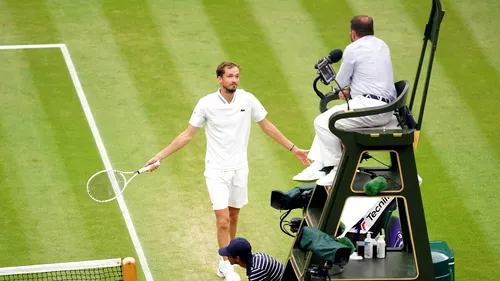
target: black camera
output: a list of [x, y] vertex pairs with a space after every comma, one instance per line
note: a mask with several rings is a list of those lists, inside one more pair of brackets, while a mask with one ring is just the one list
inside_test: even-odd
[[[315, 186], [314, 184], [305, 184], [307, 185], [298, 186], [286, 192], [275, 190], [271, 192], [271, 207], [281, 211], [282, 210], [287, 210], [280, 215], [280, 229], [286, 234], [292, 237], [294, 237], [293, 233], [297, 233], [300, 227], [301, 221], [302, 223], [302, 218], [293, 218], [290, 220], [285, 220], [292, 210], [295, 209], [302, 208], [305, 213], [305, 208], [308, 204], [311, 198], [313, 190]], [[284, 227], [289, 226], [289, 231]]]
[[313, 266], [309, 268], [305, 271], [304, 280], [305, 281], [323, 281], [330, 280], [330, 276], [329, 271], [332, 267], [333, 266], [327, 264], [327, 265], [323, 266], [311, 265]]
[[272, 207], [278, 210], [289, 210], [306, 207], [310, 199], [315, 185], [311, 184], [306, 185], [298, 186], [286, 192], [275, 190], [271, 192], [271, 207]]
[[315, 68], [316, 68], [321, 80], [323, 84], [328, 85], [329, 85], [331, 81], [333, 81], [336, 75], [330, 64], [338, 62], [342, 57], [342, 51], [338, 49], [334, 49], [336, 50], [331, 51], [328, 56], [321, 59], [315, 64]]

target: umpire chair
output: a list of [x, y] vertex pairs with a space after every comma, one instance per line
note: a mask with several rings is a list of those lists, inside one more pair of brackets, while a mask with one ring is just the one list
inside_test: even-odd
[[[376, 196], [396, 198], [404, 243], [402, 248], [388, 249], [385, 259], [376, 259], [352, 260], [339, 268], [333, 267], [330, 271], [330, 279], [391, 281], [396, 280], [413, 280], [422, 281], [435, 280], [433, 265], [422, 200], [417, 175], [417, 170], [414, 152], [417, 146], [419, 134], [423, 120], [423, 115], [434, 55], [436, 49], [440, 23], [445, 15], [439, 0], [432, 0], [432, 9], [424, 34], [424, 44], [410, 101], [410, 107], [406, 106], [410, 85], [409, 81], [403, 80], [395, 83], [397, 94], [396, 100], [386, 105], [361, 109], [353, 109], [335, 113], [329, 118], [329, 130], [342, 140], [344, 150], [332, 186], [315, 186], [310, 200], [299, 228], [299, 233], [305, 226], [314, 227], [330, 235], [338, 232], [341, 226], [341, 217], [346, 200], [351, 197], [367, 197], [362, 186], [375, 175], [393, 179], [387, 182], [387, 187]], [[320, 265], [326, 262], [310, 251], [300, 250], [297, 239], [293, 244], [281, 281], [299, 281], [306, 280], [307, 272], [315, 265]], [[336, 126], [336, 121], [343, 119], [385, 113], [394, 111], [394, 118], [389, 124], [383, 127], [345, 130]], [[428, 40], [433, 44], [428, 66], [427, 75], [421, 102], [418, 122], [414, 120], [411, 113]], [[386, 167], [363, 167], [359, 164], [369, 152], [385, 152], [390, 154], [390, 164]], [[320, 112], [326, 111], [329, 102], [338, 99], [338, 95], [330, 92], [320, 101]]]

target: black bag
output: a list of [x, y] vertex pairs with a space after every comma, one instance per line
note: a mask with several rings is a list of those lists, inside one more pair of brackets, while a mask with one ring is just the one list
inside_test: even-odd
[[404, 118], [405, 123], [408, 127], [410, 129], [416, 129], [417, 127], [417, 123], [414, 118], [409, 108], [405, 105], [403, 108]]

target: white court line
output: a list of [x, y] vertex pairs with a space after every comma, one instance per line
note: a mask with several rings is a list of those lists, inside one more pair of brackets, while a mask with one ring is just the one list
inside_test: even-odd
[[[66, 44], [40, 44], [36, 45], [8, 45], [0, 46], [0, 50], [36, 49], [49, 48], [60, 48], [72, 80], [92, 133], [97, 146], [104, 165], [107, 170], [113, 170], [113, 169], [108, 156], [91, 111], [70, 55]], [[154, 281], [143, 250], [125, 202], [122, 196], [120, 196], [116, 199], [119, 206], [126, 224], [129, 234], [132, 240], [142, 268], [147, 281]], [[112, 183], [116, 186], [116, 181]]]
[[[105, 167], [108, 170], [113, 170], [112, 166], [99, 133], [85, 95], [69, 53], [67, 46], [63, 43], [61, 50], [73, 82], [87, 119]], [[153, 281], [153, 278], [146, 260], [146, 258], [128, 210], [125, 202], [122, 196], [118, 196], [117, 200], [128, 230], [134, 245], [147, 281]]]
[[0, 46], [0, 50], [8, 50], [27, 49], [34, 49], [53, 48], [61, 48], [66, 45], [64, 44], [35, 44], [31, 45], [6, 45]]

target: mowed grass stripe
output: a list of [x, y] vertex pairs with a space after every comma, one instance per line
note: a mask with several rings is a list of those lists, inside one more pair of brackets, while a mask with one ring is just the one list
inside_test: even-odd
[[[136, 88], [133, 80], [130, 76], [127, 67], [127, 62], [121, 57], [119, 48], [113, 37], [112, 32], [97, 1], [85, 9], [72, 9], [73, 4], [62, 1], [54, 1], [50, 5], [54, 18], [58, 19], [58, 29], [69, 46], [87, 97], [105, 146], [114, 168], [122, 170], [132, 170], [139, 167], [157, 152], [157, 147], [164, 142], [155, 134], [148, 117], [155, 114], [145, 109], [140, 91]], [[143, 198], [145, 191], [141, 186], [148, 189], [169, 178], [158, 179], [160, 173], [153, 176], [138, 177], [124, 195], [126, 199], [132, 200]], [[80, 33], [76, 34], [72, 31], [80, 25], [79, 18], [87, 18], [91, 24], [82, 28]], [[93, 169], [99, 169], [103, 168], [100, 160], [92, 165]], [[96, 149], [93, 139], [89, 144]], [[168, 174], [169, 170], [165, 168], [164, 173]], [[99, 203], [96, 208], [103, 207]], [[73, 13], [64, 13], [68, 10]], [[134, 213], [134, 208], [129, 209]], [[96, 34], [95, 30], [100, 30]], [[126, 200], [129, 205], [130, 200]]]
[[[47, 53], [57, 54], [57, 50], [4, 51], [0, 53], [9, 63], [9, 68], [2, 67], [2, 77], [8, 78], [3, 82], [5, 93], [0, 108], [0, 117], [6, 137], [1, 154], [12, 158], [8, 168], [5, 167], [6, 176], [12, 176], [17, 183], [11, 182], [12, 186], [5, 186], [8, 190], [16, 191], [12, 199], [18, 202], [17, 211], [22, 217], [24, 232], [9, 232], [9, 242], [5, 246], [8, 250], [10, 242], [15, 244], [17, 239], [21, 240], [25, 239], [28, 252], [20, 253], [11, 252], [10, 256], [12, 262], [39, 263], [72, 261], [91, 256], [94, 249], [88, 238], [90, 234], [79, 219], [82, 215], [79, 208], [75, 208], [78, 203], [73, 193], [71, 180], [68, 176], [64, 160], [58, 149], [58, 134], [43, 108], [39, 95], [38, 80], [26, 53], [37, 53], [44, 58]], [[12, 52], [7, 55], [3, 52]]]
[[[128, 69], [129, 63], [120, 53], [120, 49], [116, 42], [100, 2], [95, 1], [84, 8], [72, 9], [73, 4], [63, 1], [54, 1], [50, 5], [53, 16], [58, 19], [58, 29], [70, 47], [76, 65], [99, 129], [113, 166], [117, 169], [128, 170], [136, 169], [157, 152], [166, 141], [157, 134], [149, 119], [155, 116], [164, 115], [164, 111], [150, 111], [143, 103], [142, 84], [137, 85]], [[168, 165], [163, 164], [159, 172], [144, 175], [136, 178], [127, 189], [124, 196], [154, 278], [161, 280], [167, 280], [164, 270], [164, 244], [172, 244], [172, 239], [165, 239], [166, 228], [176, 227], [176, 224], [164, 224], [167, 211], [159, 210], [157, 206], [166, 207], [182, 200], [186, 191], [168, 190], [168, 197], [162, 196], [168, 187], [176, 186], [177, 181]], [[81, 25], [80, 18], [88, 19], [89, 25], [83, 26], [79, 35], [72, 31]], [[97, 204], [94, 208], [103, 209], [103, 204]], [[129, 255], [137, 256], [132, 248]], [[159, 131], [169, 127], [157, 126]], [[165, 104], [165, 110], [169, 108], [170, 104]], [[100, 167], [101, 163], [96, 163], [95, 168]], [[140, 274], [138, 278], [142, 279], [144, 275]], [[129, 235], [123, 235], [124, 240]], [[159, 121], [165, 121], [162, 117]]]
[[[91, 253], [85, 259], [91, 259], [118, 256], [134, 253], [127, 240], [117, 240], [116, 236], [127, 237], [126, 228], [117, 208], [110, 204], [99, 210], [93, 207], [97, 204], [91, 200], [86, 193], [85, 186], [89, 177], [98, 170], [96, 164], [101, 160], [93, 142], [92, 136], [68, 72], [62, 55], [57, 56], [49, 55], [45, 58], [29, 52], [32, 73], [36, 73], [36, 84], [40, 97], [41, 103], [51, 127], [55, 134], [57, 151], [61, 157], [65, 168], [64, 170], [70, 184], [62, 187], [70, 192], [67, 196], [71, 195], [77, 200], [71, 207], [79, 212], [80, 223], [84, 226], [89, 236], [86, 243], [92, 244]], [[54, 92], [61, 93], [58, 97], [49, 94]]]
[[[33, 220], [33, 214], [29, 207], [30, 198], [25, 196], [25, 171], [18, 168], [19, 156], [19, 151], [16, 150], [17, 143], [12, 144], [10, 139], [14, 132], [26, 128], [18, 124], [21, 124], [19, 119], [12, 122], [13, 117], [21, 115], [28, 115], [28, 111], [17, 109], [17, 115], [8, 118], [4, 118], [5, 113], [12, 101], [16, 99], [15, 95], [19, 96], [24, 95], [24, 91], [19, 91], [14, 85], [22, 85], [23, 77], [29, 81], [28, 73], [22, 65], [19, 53], [15, 51], [0, 51], [0, 57], [5, 64], [0, 70], [0, 75], [5, 78], [10, 78], [0, 83], [0, 91], [2, 98], [2, 103], [0, 103], [0, 185], [4, 193], [0, 202], [0, 208], [3, 214], [2, 225], [0, 229], [0, 267], [3, 267], [30, 264], [36, 261], [35, 254], [41, 246], [39, 242], [36, 220]], [[6, 14], [4, 9], [0, 9], [0, 16]], [[10, 25], [6, 23], [2, 25], [6, 30]], [[23, 75], [11, 76], [21, 71]], [[14, 68], [4, 66], [9, 64], [14, 65]]]
[[[229, 59], [220, 44], [219, 36], [210, 28], [206, 27], [211, 25], [204, 10], [200, 8], [199, 2], [190, 2], [166, 3], [155, 1], [150, 1], [155, 21], [161, 31], [162, 39], [169, 52], [173, 54], [173, 60], [177, 70], [180, 74], [182, 86], [191, 94], [187, 97], [195, 105], [198, 99], [218, 88], [215, 75], [215, 68], [218, 62]], [[271, 191], [267, 188], [269, 182], [276, 182], [280, 186], [286, 186], [288, 175], [275, 168], [273, 150], [282, 150], [276, 144], [268, 142], [258, 126], [253, 126], [249, 149], [250, 180], [249, 185], [249, 191], [250, 203], [242, 211], [238, 234], [247, 237], [252, 234], [256, 244], [266, 245], [271, 252], [276, 251], [276, 243], [265, 243], [266, 235], [262, 233], [253, 231], [255, 225], [269, 224], [276, 226], [278, 212], [269, 214], [268, 199]], [[190, 179], [182, 182], [186, 185], [193, 181], [192, 187], [188, 187], [191, 194], [190, 198], [200, 196], [198, 200], [192, 208], [192, 215], [198, 217], [197, 221], [204, 221], [197, 235], [191, 231], [193, 227], [200, 227], [195, 218], [186, 218], [186, 224], [194, 224], [178, 231], [175, 239], [181, 239], [188, 231], [193, 241], [184, 241], [178, 247], [190, 247], [199, 240], [204, 240], [207, 247], [193, 258], [193, 262], [201, 265], [198, 269], [198, 276], [213, 277], [214, 266], [218, 262], [217, 247], [215, 236], [214, 217], [209, 201], [202, 172], [204, 168], [203, 160], [205, 152], [203, 144], [203, 150], [195, 151], [196, 155], [186, 155], [186, 151], [180, 152], [177, 155], [192, 166], [179, 165], [179, 173]], [[193, 140], [206, 144], [203, 128]], [[189, 204], [187, 200], [185, 203], [174, 202], [169, 208], [185, 208]], [[243, 64], [241, 83], [248, 83], [247, 72]], [[256, 215], [257, 210], [268, 210], [267, 216]], [[272, 232], [280, 235], [277, 227], [273, 227]], [[177, 255], [183, 253], [177, 249], [171, 248]], [[288, 251], [289, 244], [278, 249], [284, 248]], [[168, 212], [169, 217], [176, 212]], [[269, 174], [269, 170], [276, 171]], [[245, 272], [240, 270], [241, 275]], [[187, 188], [181, 185], [180, 188]]]
[[[158, 28], [152, 20], [151, 12], [148, 4], [133, 0], [131, 4], [132, 9], [117, 2], [115, 6], [111, 3], [103, 3], [102, 8], [103, 14], [109, 25], [111, 33], [119, 49], [119, 54], [125, 63], [129, 78], [140, 94], [140, 101], [146, 113], [146, 118], [152, 133], [157, 138], [155, 148], [148, 148], [149, 154], [144, 156], [144, 163], [179, 133], [187, 127], [187, 122], [194, 107], [193, 103], [187, 101], [186, 96], [189, 95], [181, 85], [179, 75], [172, 61], [171, 55], [163, 45]], [[176, 169], [175, 165], [170, 169]], [[133, 130], [127, 133], [132, 134]]]
[[25, 1], [21, 2], [13, 0], [5, 0], [5, 7], [10, 12], [12, 19], [19, 30], [20, 36], [20, 42], [15, 42], [15, 44], [43, 44], [60, 43], [55, 29], [53, 25], [50, 16], [47, 11], [42, 2], [34, 1]]
[[[497, 110], [498, 102], [489, 102], [488, 98], [494, 89], [500, 88], [500, 74], [484, 54], [482, 49], [463, 21], [458, 12], [454, 10], [454, 6], [447, 1], [443, 1], [443, 6], [446, 10], [446, 15], [440, 31], [441, 36], [438, 47], [439, 53], [438, 59], [449, 82], [453, 84], [457, 94], [463, 102], [463, 106], [469, 109], [484, 137], [488, 140], [491, 149], [488, 153], [494, 155], [495, 159], [500, 159], [500, 145], [498, 141], [500, 132], [497, 128], [497, 121], [500, 117], [500, 111]], [[428, 16], [429, 11], [427, 7], [421, 7], [409, 2], [405, 2], [406, 11], [413, 21], [423, 31], [425, 20]], [[497, 18], [497, 10], [490, 9], [489, 13], [482, 16], [486, 18]]]
[[[52, 248], [39, 251], [32, 249], [37, 252], [37, 262], [46, 262], [50, 260], [58, 261], [62, 259], [80, 260], [79, 256], [90, 257], [93, 247], [86, 235], [91, 233], [77, 227], [65, 227], [70, 224], [57, 225], [57, 217], [62, 218], [62, 221], [70, 221], [77, 217], [81, 217], [80, 210], [74, 207], [78, 205], [78, 201], [74, 201], [73, 196], [84, 194], [83, 190], [75, 191], [76, 182], [70, 179], [68, 163], [61, 163], [56, 173], [57, 162], [67, 159], [58, 151], [53, 151], [54, 155], [40, 156], [49, 158], [43, 163], [48, 167], [32, 167], [41, 171], [39, 182], [29, 182], [28, 188], [30, 193], [25, 196], [31, 197], [37, 197], [42, 200], [33, 203], [32, 209], [43, 208], [50, 215], [41, 217], [33, 216], [34, 222], [38, 224], [40, 233], [48, 232], [48, 235], [39, 235], [40, 243], [44, 248]], [[33, 43], [29, 40], [39, 43], [47, 43], [58, 42], [58, 37], [51, 23], [50, 17], [46, 12], [45, 7], [39, 3], [25, 3], [21, 5], [12, 1], [7, 1], [6, 6], [18, 31], [22, 42]], [[60, 50], [46, 50], [40, 53], [29, 51], [23, 53], [27, 65], [23, 70], [31, 72], [32, 80], [38, 74], [35, 69], [37, 60], [44, 62], [51, 61], [54, 54], [60, 55]], [[53, 134], [47, 144], [61, 145], [65, 140], [56, 139], [60, 136], [53, 129], [55, 124], [50, 124], [50, 117], [45, 115], [47, 124], [39, 124], [41, 130], [47, 130], [47, 134]], [[42, 87], [49, 81], [42, 82], [33, 80], [32, 84], [35, 88], [33, 90], [35, 100], [40, 101], [39, 105], [43, 104], [44, 94], [53, 94], [53, 88], [46, 92], [40, 92]], [[69, 203], [68, 208], [73, 210], [68, 212], [63, 209], [64, 204], [57, 203], [64, 200]], [[39, 195], [35, 196], [38, 188], [45, 187], [52, 187], [47, 189]], [[53, 73], [43, 68], [44, 77], [52, 77]], [[65, 249], [68, 254], [61, 258], [60, 251]], [[60, 179], [50, 177], [62, 177], [58, 185], [53, 184]], [[56, 162], [52, 165], [51, 157], [56, 157]], [[60, 248], [61, 242], [66, 242], [65, 248]], [[44, 252], [48, 255], [43, 258], [39, 255]], [[22, 143], [23, 137], [19, 136], [18, 142]], [[44, 202], [43, 206], [35, 204]], [[69, 148], [73, 153], [75, 148]], [[33, 109], [34, 113], [40, 109]], [[67, 157], [73, 157], [70, 153]], [[59, 244], [53, 243], [59, 240]], [[42, 222], [36, 221], [40, 218]], [[31, 23], [26, 26], [26, 22]], [[14, 119], [12, 123], [18, 121]], [[56, 233], [60, 228], [60, 232]]]
[[[79, 5], [72, 2], [57, 0], [52, 0], [47, 3], [59, 33], [68, 47], [97, 125], [113, 167], [126, 170], [139, 168], [155, 151], [148, 146], [157, 145], [158, 138], [152, 132], [147, 115], [151, 114], [143, 107], [141, 93], [135, 86], [128, 72], [127, 63], [119, 54], [119, 49], [101, 9], [100, 1], [90, 1], [88, 5]], [[104, 168], [100, 162], [92, 164], [94, 170]], [[96, 147], [92, 138], [90, 145]], [[90, 132], [88, 125], [86, 130]]]
[[[0, 258], [0, 267], [13, 266], [23, 264], [27, 264], [32, 262], [29, 255], [30, 247], [39, 248], [36, 238], [34, 241], [29, 238], [30, 229], [35, 227], [35, 225], [26, 221], [27, 214], [18, 206], [24, 206], [25, 198], [19, 198], [20, 194], [18, 189], [22, 184], [22, 171], [16, 171], [9, 167], [13, 163], [15, 163], [16, 153], [6, 149], [0, 149], [1, 154], [0, 163], [0, 185], [3, 191], [3, 195], [0, 204], [3, 213], [2, 222], [0, 229]], [[4, 132], [3, 128], [0, 128], [0, 141], [1, 147], [7, 147], [9, 143], [6, 136], [8, 133]], [[26, 253], [20, 260], [12, 258], [18, 253]]]
[[141, 94], [141, 99], [148, 114], [148, 118], [152, 127], [159, 129], [158, 134], [162, 137], [169, 133], [173, 135], [171, 125], [176, 124], [178, 130], [185, 128], [185, 123], [181, 124], [168, 120], [162, 115], [158, 116], [157, 113], [163, 113], [169, 110], [169, 118], [180, 119], [184, 120], [190, 116], [192, 104], [185, 101], [186, 92], [181, 86], [179, 76], [172, 61], [170, 53], [163, 47], [158, 28], [152, 20], [149, 5], [141, 1], [133, 0], [127, 6], [121, 3], [103, 2], [102, 7], [103, 14], [107, 20], [113, 36], [120, 50], [120, 54], [126, 63], [129, 74], [134, 84]]
[[[345, 46], [350, 43], [349, 31], [351, 18], [354, 16], [354, 13], [348, 4], [345, 0], [336, 1], [324, 0], [311, 1], [307, 0], [300, 0], [300, 3], [304, 10], [309, 13], [309, 18], [314, 25], [316, 31], [319, 36], [320, 42], [327, 50], [326, 55], [330, 50], [339, 48], [338, 49], [344, 50]], [[333, 67], [338, 71], [340, 64], [337, 64]]]
[[[18, 152], [11, 146], [9, 137], [12, 133], [13, 128], [19, 127], [18, 119], [13, 123], [8, 123], [2, 117], [3, 108], [8, 105], [9, 101], [14, 97], [11, 93], [21, 96], [22, 92], [15, 89], [30, 79], [27, 68], [17, 51], [0, 51], [0, 56], [5, 65], [0, 68], [0, 77], [10, 77], [0, 84], [0, 90], [2, 101], [0, 105], [0, 137], [0, 185], [4, 191], [0, 205], [3, 213], [3, 223], [0, 229], [0, 267], [37, 263], [36, 258], [31, 256], [30, 252], [37, 252], [40, 245], [36, 228], [36, 219], [34, 222], [27, 203], [29, 198], [25, 197], [23, 180], [26, 173], [17, 168], [16, 162], [18, 158]], [[3, 39], [3, 44], [17, 44], [22, 41], [5, 2], [0, 1], [0, 35]], [[28, 112], [19, 110], [23, 115]], [[15, 67], [4, 67], [11, 64]], [[14, 75], [18, 72], [22, 75]]]
[[[161, 263], [156, 270], [170, 279], [181, 280], [187, 280], [195, 275], [199, 279], [207, 279], [214, 278], [215, 269], [219, 259], [214, 216], [203, 176], [206, 138], [204, 129], [200, 129], [197, 134], [188, 146], [164, 161], [162, 169], [172, 170], [175, 175], [176, 184], [170, 185], [162, 183], [159, 193], [165, 195], [155, 202], [153, 207], [155, 211], [164, 215], [152, 217], [152, 232], [163, 233], [169, 237], [161, 239], [161, 255], [164, 259], [183, 260], [195, 266], [186, 269], [183, 263]], [[217, 36], [209, 27], [209, 21], [200, 6], [198, 1], [180, 1], [168, 3], [164, 1], [149, 1], [152, 18], [159, 31], [159, 39], [164, 47], [171, 55], [172, 62], [179, 79], [179, 83], [186, 94], [181, 97], [174, 92], [164, 93], [173, 99], [182, 98], [189, 105], [186, 110], [184, 119], [170, 121], [178, 124], [169, 124], [173, 129], [177, 126], [187, 127], [190, 115], [196, 104], [201, 97], [216, 90], [218, 86], [215, 74], [216, 65], [227, 57], [221, 51]], [[163, 137], [163, 145], [167, 145], [172, 139], [173, 135], [179, 133], [180, 129], [174, 129], [169, 136]], [[187, 257], [184, 253], [198, 247], [203, 244], [205, 246]], [[169, 196], [170, 190], [174, 190], [179, 193], [179, 198]], [[166, 112], [164, 117], [168, 120], [173, 112]], [[165, 221], [176, 222], [172, 224], [161, 223]], [[174, 242], [176, 247], [171, 247]], [[182, 213], [182, 219], [178, 218]]]
[[[53, 185], [52, 192], [61, 192], [65, 196], [52, 196], [52, 200], [69, 202], [69, 205], [50, 203], [46, 208], [61, 208], [60, 210], [70, 209], [67, 213], [72, 216], [71, 220], [80, 225], [83, 229], [75, 228], [70, 230], [76, 231], [78, 235], [71, 231], [58, 233], [62, 237], [70, 239], [74, 242], [72, 248], [68, 244], [68, 252], [74, 251], [78, 253], [73, 256], [57, 254], [58, 261], [104, 258], [117, 255], [121, 256], [127, 252], [123, 250], [124, 243], [114, 239], [114, 235], [122, 236], [119, 231], [110, 226], [117, 224], [124, 231], [123, 222], [115, 220], [120, 217], [117, 209], [110, 206], [103, 212], [93, 209], [91, 204], [95, 204], [88, 197], [85, 191], [85, 184], [88, 178], [96, 169], [87, 163], [96, 163], [99, 158], [82, 111], [60, 50], [30, 50], [25, 52], [25, 57], [29, 66], [27, 70], [31, 72], [38, 95], [40, 110], [44, 111], [48, 124], [54, 136], [52, 142], [57, 150], [47, 155], [55, 154], [62, 162], [59, 171], [56, 175], [62, 177], [62, 183]], [[22, 38], [44, 38], [45, 42], [59, 42], [59, 37], [46, 7], [41, 3], [22, 5], [16, 5], [11, 3], [10, 8], [15, 23]], [[29, 17], [38, 19], [30, 21], [43, 26], [43, 28], [33, 28], [25, 23]], [[47, 229], [56, 229], [47, 225]]]
[[[470, 280], [492, 280], [493, 273], [489, 270], [494, 259], [495, 250], [491, 248], [485, 249], [483, 245], [490, 245], [499, 242], [495, 239], [491, 239], [491, 235], [483, 231], [481, 222], [477, 220], [477, 213], [468, 211], [467, 207], [470, 203], [465, 196], [457, 196], [456, 180], [454, 174], [444, 172], [433, 176], [430, 171], [447, 171], [449, 163], [440, 159], [442, 153], [433, 144], [431, 138], [424, 136], [420, 142], [418, 157], [418, 169], [423, 172], [424, 181], [422, 185], [422, 192], [428, 233], [431, 240], [445, 240], [455, 253], [455, 260], [462, 259], [470, 266], [455, 267], [456, 279], [460, 278]], [[464, 237], [473, 237], [467, 240], [464, 244]], [[479, 246], [483, 249], [479, 254], [477, 250]]]
[[[494, 275], [490, 270], [492, 262], [497, 263], [494, 259], [495, 250], [485, 246], [491, 243], [492, 239], [482, 232], [481, 223], [477, 221], [476, 213], [467, 211], [467, 207], [470, 203], [465, 196], [457, 196], [455, 175], [445, 172], [448, 168], [448, 163], [440, 159], [442, 153], [432, 143], [432, 139], [424, 135], [420, 142], [418, 154], [418, 169], [424, 179], [422, 186], [422, 192], [428, 235], [431, 240], [445, 240], [454, 251], [456, 260], [466, 261], [468, 266], [455, 266], [456, 280], [460, 278], [464, 280], [471, 276], [476, 276], [476, 280], [491, 280]], [[432, 171], [444, 171], [438, 175], [431, 175]], [[471, 237], [465, 241], [463, 237]], [[478, 247], [482, 249], [478, 254]]]
[[[446, 170], [429, 170], [428, 175], [435, 180], [443, 176], [444, 171], [454, 183], [454, 188], [448, 191], [464, 203], [462, 208], [453, 210], [461, 215], [449, 219], [453, 220], [458, 227], [471, 227], [462, 220], [462, 215], [473, 215], [476, 223], [474, 228], [477, 233], [474, 239], [484, 239], [484, 243], [488, 244], [489, 248], [474, 256], [474, 262], [479, 266], [486, 264], [488, 260], [494, 259], [494, 252], [500, 248], [500, 242], [497, 238], [492, 240], [488, 238], [498, 232], [499, 228], [491, 214], [500, 211], [497, 203], [500, 197], [496, 192], [494, 184], [491, 180], [500, 176], [498, 169], [498, 161], [491, 153], [491, 147], [480, 130], [477, 124], [465, 105], [456, 97], [451, 95], [447, 97], [436, 94], [429, 97], [426, 114], [427, 122], [431, 120], [448, 120], [452, 122], [459, 120], [460, 124], [450, 124], [438, 126], [424, 126], [424, 133], [434, 150], [439, 152], [438, 156], [446, 168]], [[439, 216], [442, 208], [454, 208], [445, 201], [428, 209]], [[436, 85], [429, 90], [436, 93], [454, 91], [447, 85]], [[443, 236], [455, 236], [457, 230], [442, 228]], [[471, 245], [455, 244], [457, 254], [464, 250], [469, 250]], [[444, 75], [441, 67], [436, 67], [434, 73]], [[440, 185], [438, 180], [432, 185], [439, 189]], [[428, 194], [434, 193], [436, 189], [431, 189]], [[420, 155], [428, 152], [419, 152]]]
[[[298, 145], [306, 147], [310, 146], [314, 133], [313, 120], [319, 113], [319, 99], [312, 89], [312, 82], [317, 75], [314, 65], [321, 57], [325, 57], [332, 50], [332, 46], [325, 46], [319, 33], [312, 23], [312, 17], [303, 8], [298, 1], [290, 1], [286, 2], [250, 0], [247, 1], [256, 22], [264, 34], [265, 39], [269, 44], [278, 61], [278, 65], [286, 80], [287, 88], [291, 89], [289, 94], [294, 94], [297, 102], [296, 107], [302, 111], [303, 120], [294, 128], [302, 133], [307, 141], [303, 141]], [[327, 89], [323, 89], [326, 94]], [[309, 135], [309, 140], [305, 137]]]
[[5, 1], [0, 1], [0, 24], [3, 28], [0, 28], [0, 36], [2, 40], [0, 45], [15, 45], [23, 43], [20, 35], [13, 21], [12, 16]]
[[500, 37], [492, 34], [500, 34], [500, 19], [496, 16], [484, 16], [494, 11], [500, 11], [500, 1], [490, 0], [473, 2], [460, 0], [458, 1], [447, 1], [445, 4], [446, 11], [451, 4], [453, 7], [452, 11], [456, 12], [463, 21], [468, 30], [468, 32], [472, 37], [474, 42], [480, 47], [486, 58], [487, 63], [492, 67], [496, 69], [497, 73], [500, 73], [500, 56], [498, 52], [498, 47], [500, 44]]

